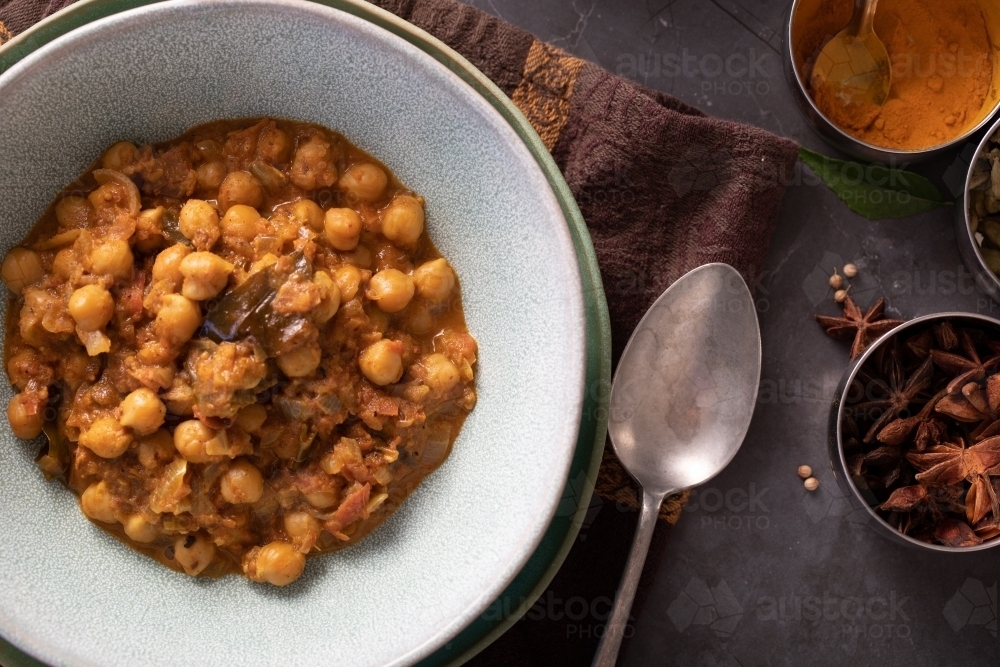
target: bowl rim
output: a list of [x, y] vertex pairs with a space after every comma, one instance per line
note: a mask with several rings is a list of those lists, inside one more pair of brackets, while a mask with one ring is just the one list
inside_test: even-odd
[[[465, 58], [432, 35], [389, 12], [361, 0], [307, 0], [356, 16], [405, 40], [447, 67], [497, 110], [521, 140], [542, 171], [562, 211], [571, 235], [581, 279], [586, 323], [584, 372], [586, 387], [598, 387], [600, 391], [585, 391], [578, 435], [561, 501], [570, 509], [558, 512], [551, 520], [533, 554], [495, 602], [503, 602], [501, 618], [488, 620], [482, 613], [444, 645], [415, 664], [422, 665], [460, 665], [485, 648], [521, 618], [550, 583], [569, 552], [584, 521], [597, 478], [607, 433], [607, 390], [611, 376], [611, 343], [610, 320], [596, 255], [586, 224], [569, 188], [550, 153], [525, 116], [501, 90]], [[77, 28], [118, 13], [158, 3], [164, 0], [81, 0], [39, 22], [0, 47], [0, 75], [36, 50]], [[38, 667], [40, 663], [0, 637], [0, 657], [8, 667]]]
[[1000, 535], [980, 544], [970, 547], [951, 547], [923, 542], [912, 537], [901, 533], [886, 522], [865, 499], [847, 472], [848, 468], [843, 446], [842, 419], [847, 397], [853, 382], [859, 371], [876, 350], [907, 329], [930, 322], [951, 319], [971, 319], [993, 326], [1000, 332], [1000, 320], [976, 313], [954, 312], [943, 312], [925, 315], [907, 321], [886, 333], [866, 348], [862, 354], [856, 359], [844, 374], [835, 396], [830, 416], [837, 422], [830, 425], [834, 431], [836, 448], [839, 459], [837, 469], [844, 472], [842, 476], [845, 484], [850, 490], [853, 496], [875, 521], [879, 527], [890, 533], [892, 537], [925, 550], [947, 553], [970, 553], [1000, 546]]
[[[814, 113], [824, 121], [836, 133], [835, 144], [858, 145], [866, 152], [891, 158], [883, 161], [889, 162], [892, 158], [909, 158], [915, 160], [932, 157], [951, 150], [968, 141], [986, 126], [994, 122], [1000, 107], [1000, 98], [979, 124], [955, 138], [940, 144], [920, 149], [896, 149], [876, 145], [857, 138], [847, 133], [818, 108], [806, 87], [796, 61], [793, 47], [792, 28], [796, 11], [803, 0], [792, 0], [788, 12], [788, 19], [784, 28], [785, 55], [799, 92]], [[819, 133], [825, 136], [825, 131]]]
[[986, 280], [987, 284], [981, 285], [996, 299], [1000, 299], [1000, 278], [986, 264], [981, 251], [981, 245], [977, 242], [971, 229], [969, 216], [971, 192], [970, 185], [979, 159], [982, 155], [988, 143], [1000, 134], [1000, 119], [997, 119], [986, 132], [982, 139], [977, 144], [967, 169], [961, 198], [955, 204], [962, 207], [956, 211], [958, 220], [962, 223], [964, 237], [968, 239], [978, 264], [977, 278], [982, 281]]

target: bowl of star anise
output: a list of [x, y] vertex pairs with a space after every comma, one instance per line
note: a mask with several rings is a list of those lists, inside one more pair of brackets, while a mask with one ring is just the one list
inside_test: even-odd
[[973, 314], [947, 313], [921, 317], [897, 326], [857, 357], [839, 385], [831, 412], [831, 458], [841, 485], [863, 503], [877, 524], [894, 540], [938, 551], [973, 551], [1000, 545], [1000, 320]]

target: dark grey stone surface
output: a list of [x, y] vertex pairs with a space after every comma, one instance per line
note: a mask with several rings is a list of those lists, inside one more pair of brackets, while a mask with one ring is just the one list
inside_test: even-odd
[[[754, 420], [740, 453], [724, 473], [696, 492], [657, 564], [657, 574], [622, 663], [629, 667], [652, 665], [962, 665], [995, 667], [1000, 661], [996, 625], [1000, 550], [976, 554], [928, 554], [898, 546], [878, 536], [843, 496], [833, 478], [826, 448], [828, 406], [847, 363], [847, 345], [829, 340], [811, 318], [815, 312], [836, 313], [825, 279], [832, 267], [852, 260], [862, 269], [852, 291], [862, 306], [884, 293], [892, 315], [904, 318], [952, 310], [998, 315], [1000, 308], [976, 289], [957, 252], [950, 207], [904, 220], [871, 222], [855, 214], [805, 171], [788, 190], [766, 265], [757, 285], [764, 352], [761, 393]], [[782, 74], [780, 34], [790, 0], [472, 0], [475, 5], [603, 67], [675, 96], [716, 116], [756, 125], [832, 155], [833, 151], [809, 127], [795, 105]], [[802, 463], [813, 466], [822, 483], [812, 495], [804, 490], [795, 470]], [[937, 180], [953, 158], [918, 169]], [[731, 72], [717, 73], [718, 66], [736, 53]], [[680, 61], [680, 73], [664, 65]]]

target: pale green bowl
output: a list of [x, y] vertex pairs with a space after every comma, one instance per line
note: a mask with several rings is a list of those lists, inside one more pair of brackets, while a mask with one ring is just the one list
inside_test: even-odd
[[[399, 665], [464, 659], [511, 621], [487, 621], [481, 614], [498, 595], [537, 595], [564, 555], [589, 495], [605, 432], [598, 408], [608, 375], [607, 315], [589, 240], [563, 182], [523, 118], [475, 71], [432, 39], [359, 2], [340, 3], [357, 16], [299, 0], [188, 1], [153, 4], [94, 21], [39, 48], [62, 29], [123, 7], [124, 3], [85, 3], [0, 51], [0, 131], [0, 238], [5, 249], [16, 243], [62, 185], [73, 179], [103, 147], [117, 140], [160, 141], [213, 118], [269, 115], [307, 120], [333, 127], [386, 163], [402, 180], [427, 198], [429, 232], [461, 276], [468, 326], [480, 343], [479, 404], [467, 422], [450, 458], [385, 525], [354, 549], [311, 561], [304, 578], [286, 589], [263, 588], [237, 577], [199, 581], [173, 573], [123, 546], [82, 519], [73, 497], [57, 484], [45, 484], [32, 461], [35, 450], [0, 428], [0, 637], [52, 665]], [[5, 647], [0, 657], [12, 667], [27, 660]], [[566, 486], [571, 470], [587, 480]], [[395, 27], [406, 41], [372, 23]]]

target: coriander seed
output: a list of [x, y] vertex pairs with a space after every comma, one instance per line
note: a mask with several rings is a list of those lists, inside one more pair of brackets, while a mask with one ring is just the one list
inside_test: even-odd
[[810, 477], [803, 482], [805, 489], [811, 492], [816, 490], [819, 486], [819, 480], [814, 477]]
[[829, 284], [833, 289], [838, 290], [842, 287], [843, 283], [842, 277], [840, 276], [835, 268], [833, 273], [829, 279]]
[[812, 476], [812, 470], [810, 466], [806, 465], [800, 465], [797, 470], [798, 475], [803, 479], [806, 479]]
[[843, 267], [843, 271], [844, 275], [848, 278], [854, 278], [858, 273], [858, 267], [854, 264], [848, 264]]
[[838, 289], [834, 294], [834, 300], [838, 303], [842, 303], [846, 300], [848, 295], [848, 291], [843, 289]]

